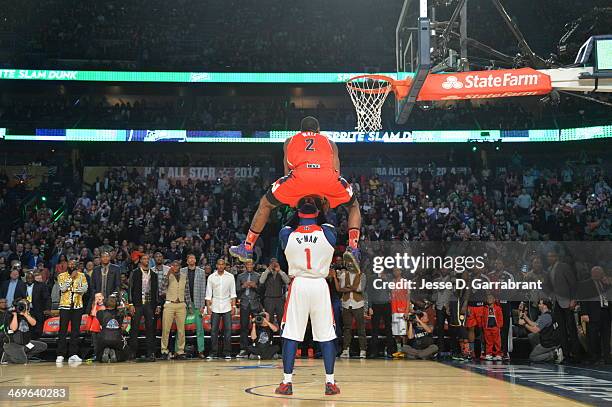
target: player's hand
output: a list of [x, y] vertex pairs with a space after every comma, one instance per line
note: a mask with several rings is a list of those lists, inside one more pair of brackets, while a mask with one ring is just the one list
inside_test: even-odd
[[589, 316], [587, 315], [582, 315], [580, 319], [581, 319], [581, 322], [586, 322], [586, 323], [590, 322], [589, 320]]
[[155, 309], [155, 315], [159, 315], [161, 312], [161, 308], [162, 307], [158, 306]]
[[373, 310], [372, 308], [368, 308], [367, 315], [372, 316], [373, 314]]

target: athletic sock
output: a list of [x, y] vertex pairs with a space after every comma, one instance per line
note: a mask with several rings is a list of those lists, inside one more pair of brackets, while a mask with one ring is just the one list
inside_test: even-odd
[[251, 229], [249, 229], [245, 242], [245, 246], [247, 250], [252, 251], [257, 240], [260, 234], [260, 232], [255, 232]]
[[333, 384], [335, 383], [334, 374], [326, 374], [325, 377], [326, 383], [330, 383]]
[[284, 373], [283, 383], [285, 384], [292, 383], [292, 373]]
[[285, 375], [292, 375], [294, 367], [295, 358], [297, 352], [298, 342], [293, 340], [287, 339], [283, 339], [283, 352], [282, 356], [283, 360], [283, 368]]
[[329, 341], [319, 342], [320, 346], [322, 355], [324, 360], [325, 371], [326, 375], [332, 375], [333, 378], [336, 355], [336, 346], [334, 340]]
[[348, 231], [348, 236], [349, 234], [348, 241], [349, 247], [353, 248], [357, 248], [360, 236], [360, 230], [357, 228], [350, 228]]

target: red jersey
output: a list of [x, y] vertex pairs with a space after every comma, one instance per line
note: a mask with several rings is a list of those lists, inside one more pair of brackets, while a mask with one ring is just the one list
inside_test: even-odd
[[[408, 291], [407, 288], [395, 288], [391, 290], [391, 303], [392, 313], [406, 313], [409, 309]], [[394, 280], [396, 284], [399, 283], [404, 283], [404, 287], [408, 287], [408, 281], [402, 277], [400, 280]]]
[[305, 169], [334, 169], [334, 153], [332, 145], [328, 138], [321, 134], [313, 132], [301, 132], [291, 137], [286, 147], [286, 159], [290, 170]]

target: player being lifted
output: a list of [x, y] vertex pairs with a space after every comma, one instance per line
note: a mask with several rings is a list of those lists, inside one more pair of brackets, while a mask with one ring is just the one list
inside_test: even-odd
[[301, 122], [301, 132], [287, 139], [284, 144], [284, 176], [273, 183], [267, 193], [261, 199], [257, 210], [253, 218], [245, 241], [238, 246], [232, 246], [229, 251], [231, 255], [245, 261], [252, 256], [252, 251], [256, 241], [266, 224], [271, 212], [274, 208], [283, 204], [295, 207], [300, 198], [309, 195], [315, 195], [325, 198], [332, 209], [342, 205], [348, 206], [348, 247], [344, 254], [345, 260], [351, 261], [359, 269], [359, 254], [358, 245], [361, 222], [359, 206], [350, 184], [340, 176], [340, 161], [336, 144], [320, 133], [319, 121], [315, 117], [307, 116]]
[[298, 344], [303, 340], [309, 317], [311, 322], [313, 340], [319, 342], [324, 361], [326, 377], [325, 384], [325, 395], [339, 394], [340, 390], [334, 381], [334, 368], [336, 353], [334, 320], [329, 289], [326, 281], [333, 255], [336, 242], [336, 233], [333, 226], [319, 221], [320, 198], [308, 196], [298, 201], [298, 225], [284, 227], [280, 232], [279, 236], [288, 264], [289, 275], [293, 277], [289, 287], [282, 321], [283, 355], [284, 379], [276, 390], [277, 394], [289, 395], [293, 394], [292, 383], [293, 370]]

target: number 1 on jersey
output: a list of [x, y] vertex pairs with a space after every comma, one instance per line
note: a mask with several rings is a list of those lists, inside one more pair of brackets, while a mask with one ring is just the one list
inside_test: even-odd
[[308, 270], [311, 270], [311, 253], [310, 248], [305, 248], [306, 257], [307, 267]]

